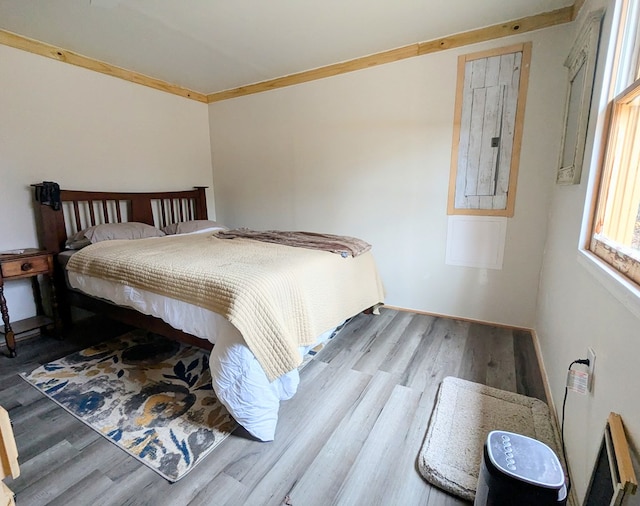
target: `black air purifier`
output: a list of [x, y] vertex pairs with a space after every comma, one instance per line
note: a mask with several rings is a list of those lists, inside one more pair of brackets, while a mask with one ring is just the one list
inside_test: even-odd
[[566, 492], [564, 472], [558, 458], [552, 449], [540, 441], [519, 434], [503, 431], [491, 431], [484, 445], [482, 466], [479, 475], [474, 506], [529, 506], [566, 505]]

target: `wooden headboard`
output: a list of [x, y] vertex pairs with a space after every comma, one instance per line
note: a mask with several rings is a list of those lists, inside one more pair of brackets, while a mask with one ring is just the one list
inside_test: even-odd
[[[40, 245], [56, 255], [64, 250], [67, 237], [90, 226], [106, 223], [141, 222], [161, 228], [174, 223], [208, 218], [205, 191], [206, 187], [196, 187], [192, 190], [161, 192], [116, 192], [59, 190], [59, 205], [52, 205], [58, 199], [51, 199], [51, 182], [34, 184], [35, 205]], [[65, 326], [72, 322], [70, 306], [79, 307], [94, 313], [99, 313], [128, 324], [200, 347], [211, 349], [210, 342], [175, 329], [159, 318], [139, 313], [132, 309], [115, 305], [67, 288], [63, 270], [59, 262], [54, 262], [54, 282], [60, 314]]]
[[90, 226], [106, 223], [141, 222], [161, 228], [170, 224], [198, 219], [208, 219], [205, 191], [206, 187], [196, 187], [192, 190], [161, 192], [116, 192], [60, 190], [61, 207], [57, 210], [48, 203], [44, 203], [39, 200], [44, 183], [34, 184], [37, 212], [40, 218], [39, 231], [42, 246], [49, 251], [56, 254], [63, 250], [68, 237]]

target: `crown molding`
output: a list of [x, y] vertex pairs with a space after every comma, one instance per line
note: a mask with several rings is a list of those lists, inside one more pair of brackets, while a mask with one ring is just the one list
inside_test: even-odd
[[573, 5], [563, 8], [469, 31], [459, 33], [428, 41], [416, 43], [354, 59], [235, 88], [207, 94], [192, 90], [132, 71], [125, 69], [64, 49], [0, 29], [0, 44], [12, 47], [98, 72], [203, 103], [211, 103], [295, 85], [419, 56], [541, 29], [573, 21], [582, 7], [585, 0], [576, 0]]
[[142, 74], [128, 70], [57, 47], [4, 30], [0, 30], [0, 44], [8, 46], [74, 65], [162, 91], [201, 102], [207, 103], [207, 96], [203, 94]]
[[210, 103], [272, 90], [368, 68], [404, 59], [509, 36], [541, 29], [573, 21], [573, 5], [564, 8], [465, 32], [459, 33], [425, 42], [421, 42], [351, 60], [277, 78], [214, 93], [209, 94], [207, 98]]

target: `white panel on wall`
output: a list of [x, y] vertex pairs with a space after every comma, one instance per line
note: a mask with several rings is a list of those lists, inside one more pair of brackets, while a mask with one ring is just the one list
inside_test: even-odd
[[503, 217], [493, 217], [450, 215], [448, 219], [448, 229], [446, 245], [446, 264], [471, 267], [497, 269], [502, 269], [506, 237], [507, 219]]

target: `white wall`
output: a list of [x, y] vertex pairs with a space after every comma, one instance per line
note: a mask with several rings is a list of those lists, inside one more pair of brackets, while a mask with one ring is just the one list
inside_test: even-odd
[[[286, 88], [209, 105], [216, 200], [218, 219], [233, 227], [303, 229], [358, 236], [372, 243], [387, 290], [387, 303], [396, 306], [527, 327], [533, 326], [539, 273], [546, 230], [548, 188], [554, 179], [565, 91], [563, 60], [568, 48], [568, 28], [564, 26], [408, 60]], [[503, 270], [490, 270], [446, 265], [447, 201], [455, 93], [457, 55], [504, 46], [528, 40], [534, 41], [515, 216], [509, 220]]]
[[[170, 190], [187, 189], [194, 185], [212, 186], [211, 159], [207, 105], [5, 46], [0, 45], [0, 250], [38, 246], [30, 184], [48, 180], [57, 181], [63, 188], [95, 190]], [[5, 292], [12, 321], [35, 314], [29, 282], [16, 281], [6, 284]], [[213, 216], [213, 188], [209, 192], [209, 207]]]
[[[593, 393], [586, 396], [570, 393], [567, 399], [565, 430], [567, 449], [576, 491], [579, 498], [584, 497], [607, 417], [611, 411], [621, 414], [636, 460], [640, 438], [640, 403], [637, 392], [640, 376], [640, 299], [627, 299], [628, 307], [617, 298], [600, 282], [601, 278], [585, 267], [588, 263], [579, 261], [578, 248], [585, 202], [590, 202], [590, 186], [596, 174], [600, 147], [592, 141], [601, 137], [604, 107], [597, 101], [602, 89], [603, 66], [611, 20], [612, 8], [608, 8], [598, 66], [591, 117], [598, 120], [591, 122], [585, 159], [585, 167], [580, 184], [575, 186], [553, 186], [551, 192], [548, 234], [539, 294], [536, 328], [556, 408], [561, 411], [568, 365], [575, 359], [586, 358], [588, 346], [596, 351], [596, 364]], [[581, 16], [598, 7], [608, 7], [608, 0], [591, 0], [586, 3]], [[635, 496], [633, 504], [640, 504], [640, 496]]]
[[[232, 226], [318, 230], [360, 236], [372, 243], [387, 287], [389, 304], [439, 313], [536, 328], [556, 407], [560, 408], [568, 364], [592, 346], [598, 355], [594, 394], [585, 397], [571, 396], [567, 404], [567, 445], [578, 497], [583, 496], [606, 416], [611, 410], [622, 414], [634, 450], [640, 437], [640, 405], [632, 391], [639, 379], [636, 356], [640, 355], [639, 318], [622, 305], [576, 258], [584, 205], [595, 164], [585, 170], [580, 186], [560, 187], [554, 184], [564, 99], [565, 71], [562, 64], [570, 46], [575, 26], [564, 26], [418, 58], [208, 106], [0, 45], [0, 250], [37, 245], [30, 183], [53, 179], [68, 189], [165, 190], [212, 184], [210, 141], [212, 148], [218, 219]], [[504, 269], [497, 271], [447, 266], [444, 262], [447, 224], [446, 211], [457, 55], [532, 39], [534, 44], [515, 217], [508, 222]], [[5, 289], [13, 319], [29, 316], [34, 312], [28, 283], [11, 282]], [[588, 0], [586, 10], [607, 2]], [[209, 190], [209, 210], [213, 218], [213, 193]]]

